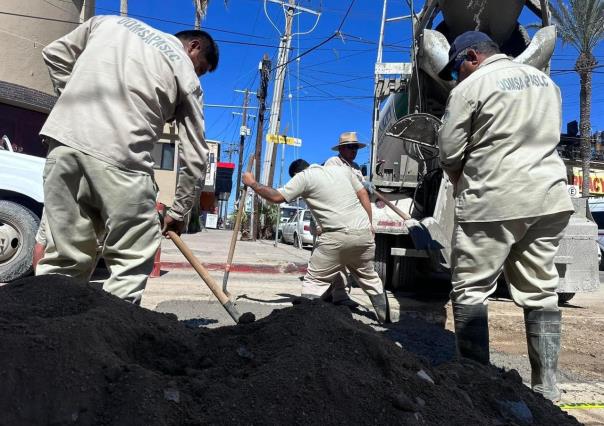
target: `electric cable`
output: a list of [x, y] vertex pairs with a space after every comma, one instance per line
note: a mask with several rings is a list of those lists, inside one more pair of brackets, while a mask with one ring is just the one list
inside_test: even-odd
[[317, 49], [323, 45], [327, 43], [337, 36], [338, 36], [341, 29], [347, 18], [350, 11], [355, 3], [356, 0], [351, 0], [350, 4], [345, 15], [344, 16], [337, 29], [333, 34], [321, 42], [314, 46], [304, 51], [295, 57], [280, 65], [271, 69], [271, 72], [278, 68], [283, 67], [296, 60], [308, 54]]

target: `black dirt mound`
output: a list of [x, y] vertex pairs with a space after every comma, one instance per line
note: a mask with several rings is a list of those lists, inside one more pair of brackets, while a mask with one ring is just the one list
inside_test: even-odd
[[126, 303], [98, 289], [57, 276], [26, 278], [0, 288], [0, 425], [65, 424], [171, 425], [192, 424], [425, 424], [433, 425], [578, 424], [575, 420], [524, 386], [517, 374], [471, 363], [449, 363], [433, 369], [370, 328], [353, 320], [348, 310], [318, 301], [272, 312], [270, 316], [255, 323], [211, 330], [187, 328], [173, 316], [149, 311]]

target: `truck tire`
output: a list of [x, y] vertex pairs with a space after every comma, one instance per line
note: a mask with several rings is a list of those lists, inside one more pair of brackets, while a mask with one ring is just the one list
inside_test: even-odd
[[415, 287], [416, 272], [418, 263], [416, 258], [405, 256], [399, 256], [397, 260], [393, 260], [393, 270], [391, 283], [392, 290], [409, 291]]
[[4, 200], [0, 200], [0, 282], [9, 282], [25, 276], [32, 272], [33, 249], [35, 244], [35, 237], [39, 224], [39, 219], [31, 210], [15, 202]]
[[294, 247], [299, 248], [297, 249], [302, 249], [303, 247], [303, 245], [297, 233], [294, 233], [293, 239], [293, 243]]
[[384, 288], [391, 288], [393, 260], [391, 255], [392, 239], [390, 235], [380, 234], [375, 234], [375, 250], [374, 265], [375, 269], [383, 283]]

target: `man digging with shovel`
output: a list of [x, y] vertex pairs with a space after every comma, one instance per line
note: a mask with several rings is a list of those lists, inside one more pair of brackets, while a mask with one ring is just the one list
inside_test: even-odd
[[310, 166], [305, 160], [299, 159], [290, 164], [289, 173], [292, 178], [284, 187], [277, 190], [257, 183], [252, 173], [243, 173], [243, 182], [263, 198], [273, 203], [290, 202], [299, 197], [303, 197], [323, 230], [317, 241], [317, 245], [309, 261], [308, 268], [302, 284], [302, 297], [309, 299], [320, 298], [329, 288], [334, 279], [347, 268], [370, 298], [380, 324], [388, 321], [387, 301], [382, 282], [375, 271], [373, 262], [375, 250], [374, 236], [371, 221], [371, 208], [368, 194], [357, 178], [353, 177], [349, 167], [325, 167], [317, 165]]
[[165, 122], [174, 119], [179, 127], [181, 161], [174, 203], [165, 218], [163, 232], [174, 231], [179, 234], [183, 227], [183, 216], [192, 208], [195, 182], [202, 176], [206, 168], [208, 148], [205, 141], [200, 76], [216, 69], [219, 56], [218, 47], [210, 35], [202, 31], [183, 31], [174, 36], [163, 33], [135, 19], [115, 16], [95, 16], [62, 38], [48, 45], [42, 52], [55, 89], [59, 97], [40, 133], [50, 147], [44, 173], [44, 192], [48, 242], [45, 253], [36, 270], [36, 275], [61, 274], [87, 282], [95, 265], [98, 233], [104, 230], [105, 238], [101, 253], [111, 274], [103, 286], [106, 291], [133, 303], [139, 304], [160, 242], [160, 227], [155, 205], [156, 193], [153, 177], [152, 149], [162, 132]]

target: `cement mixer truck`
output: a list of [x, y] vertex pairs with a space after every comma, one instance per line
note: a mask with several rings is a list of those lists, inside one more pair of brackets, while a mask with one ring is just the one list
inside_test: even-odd
[[[379, 199], [372, 204], [374, 227], [376, 231], [376, 269], [388, 289], [409, 289], [429, 283], [450, 280], [450, 255], [454, 208], [452, 185], [439, 167], [437, 133], [452, 83], [440, 79], [437, 74], [447, 62], [450, 44], [457, 35], [469, 30], [479, 30], [488, 34], [499, 44], [501, 51], [517, 62], [531, 65], [547, 73], [556, 42], [556, 30], [549, 20], [547, 0], [427, 0], [419, 13], [414, 13], [412, 0], [410, 16], [388, 17], [388, 1], [384, 0], [375, 76], [373, 131], [371, 148], [370, 179], [377, 189], [401, 210], [409, 214], [412, 219], [404, 220]], [[560, 277], [558, 290], [561, 302], [568, 301], [577, 291], [595, 291], [599, 287], [598, 264], [597, 227], [591, 218], [585, 198], [574, 198], [575, 210], [555, 260]], [[408, 20], [412, 26], [411, 62], [384, 62], [383, 57], [385, 26], [397, 20]], [[518, 21], [521, 13], [528, 9], [542, 24], [532, 37]]]

